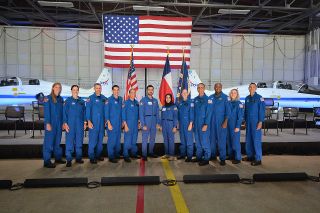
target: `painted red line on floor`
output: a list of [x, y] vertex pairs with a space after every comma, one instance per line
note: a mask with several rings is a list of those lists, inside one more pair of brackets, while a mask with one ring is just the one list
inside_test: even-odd
[[[144, 213], [144, 185], [139, 185], [138, 188], [137, 194], [136, 209], [136, 213]], [[140, 165], [139, 172], [139, 176], [145, 176], [145, 161], [141, 159], [140, 160]]]

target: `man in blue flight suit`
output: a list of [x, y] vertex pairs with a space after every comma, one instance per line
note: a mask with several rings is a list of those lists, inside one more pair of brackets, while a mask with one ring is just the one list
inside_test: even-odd
[[210, 139], [211, 155], [211, 159], [216, 159], [216, 149], [218, 145], [220, 165], [225, 166], [226, 154], [227, 127], [228, 117], [230, 114], [230, 108], [228, 100], [228, 96], [222, 92], [222, 84], [217, 82], [214, 86], [215, 93], [208, 97], [211, 104], [209, 104], [208, 113], [208, 117], [210, 117]]
[[129, 99], [124, 102], [122, 112], [122, 118], [124, 126], [124, 141], [123, 154], [125, 162], [131, 162], [129, 151], [131, 152], [131, 157], [137, 159], [139, 158], [137, 154], [138, 149], [136, 144], [137, 142], [139, 123], [139, 104], [137, 100], [135, 99], [136, 97], [136, 90], [132, 88], [132, 89], [129, 90]]
[[[179, 125], [180, 143], [180, 154], [178, 158], [179, 159], [185, 159], [185, 161], [186, 162], [191, 162], [193, 154], [193, 131], [192, 133], [194, 118], [194, 105], [193, 101], [188, 98], [188, 93], [187, 89], [183, 89], [181, 93], [181, 97], [178, 97], [181, 99], [177, 102], [178, 112]], [[185, 158], [187, 156], [186, 160]]]
[[199, 83], [197, 87], [197, 89], [199, 94], [194, 100], [194, 111], [195, 109], [194, 118], [194, 132], [196, 144], [196, 158], [191, 161], [193, 162], [197, 162], [201, 166], [208, 165], [209, 163], [210, 158], [211, 154], [209, 138], [209, 134], [208, 125], [210, 122], [210, 120], [207, 115], [207, 109], [209, 104], [212, 104], [212, 100], [209, 100], [207, 95], [205, 93], [205, 86], [203, 83]]
[[67, 162], [66, 167], [70, 167], [72, 159], [73, 159], [72, 155], [75, 149], [76, 158], [76, 162], [81, 164], [85, 162], [82, 159], [82, 149], [84, 133], [84, 129], [86, 128], [85, 115], [85, 101], [79, 97], [78, 98], [79, 89], [78, 85], [73, 85], [71, 88], [72, 96], [67, 98], [64, 104], [63, 117], [64, 127], [66, 131], [66, 158]]
[[107, 99], [101, 92], [102, 88], [100, 83], [95, 83], [94, 86], [95, 93], [87, 99], [86, 108], [86, 118], [88, 123], [89, 133], [88, 155], [91, 163], [93, 164], [97, 164], [97, 160], [103, 161], [104, 159], [102, 155], [103, 145], [103, 141], [105, 126], [104, 114], [104, 110]]
[[121, 158], [120, 157], [121, 144], [120, 140], [121, 140], [122, 118], [122, 97], [119, 96], [119, 86], [115, 84], [112, 88], [113, 95], [109, 97], [106, 103], [105, 108], [105, 119], [107, 123], [108, 140], [107, 149], [108, 153], [109, 161], [113, 163], [118, 163], [117, 159]]
[[[147, 96], [142, 98], [140, 101], [139, 113], [140, 121], [142, 129], [142, 156], [143, 160], [147, 161], [147, 153], [148, 155], [148, 152], [150, 157], [157, 158], [158, 156], [154, 154], [154, 148], [156, 132], [156, 128], [160, 129], [159, 109], [158, 100], [153, 97], [154, 89], [153, 85], [148, 85], [147, 88]], [[149, 141], [149, 150], [148, 147], [148, 139]]]
[[245, 100], [245, 109], [244, 116], [246, 128], [246, 151], [247, 157], [242, 160], [251, 161], [251, 165], [254, 166], [261, 165], [262, 155], [262, 136], [261, 132], [262, 126], [262, 122], [264, 121], [265, 111], [265, 105], [264, 100], [261, 95], [256, 93], [257, 86], [255, 83], [251, 83], [249, 86], [250, 95], [247, 96]]

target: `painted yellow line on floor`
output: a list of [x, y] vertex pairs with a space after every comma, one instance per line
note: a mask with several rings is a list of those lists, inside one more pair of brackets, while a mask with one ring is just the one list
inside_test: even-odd
[[[176, 209], [177, 213], [189, 213], [189, 210], [186, 204], [182, 194], [180, 190], [180, 188], [177, 183], [176, 185], [168, 187], [170, 188], [171, 195], [173, 199]], [[164, 169], [166, 176], [167, 179], [176, 179], [170, 167], [169, 162], [167, 159], [161, 159], [162, 165]]]

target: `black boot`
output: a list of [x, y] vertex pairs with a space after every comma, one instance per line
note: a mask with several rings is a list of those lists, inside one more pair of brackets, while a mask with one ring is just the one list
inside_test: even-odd
[[178, 160], [185, 159], [185, 156], [178, 156], [177, 158]]
[[128, 163], [132, 162], [131, 161], [131, 159], [129, 158], [124, 158], [124, 161]]
[[192, 159], [191, 158], [187, 158], [186, 157], [185, 162], [192, 162]]
[[118, 160], [114, 159], [109, 159], [109, 162], [114, 163], [118, 163]]
[[226, 165], [225, 160], [221, 160], [220, 163], [221, 166], [225, 166]]
[[242, 162], [239, 160], [232, 160], [232, 164], [240, 164]]
[[104, 156], [103, 158], [102, 156], [97, 159], [99, 161], [104, 161]]
[[251, 162], [252, 167], [253, 166], [257, 166], [262, 164], [262, 162], [261, 161], [257, 161], [255, 160]]
[[209, 161], [205, 160], [203, 160], [199, 162], [198, 165], [200, 166], [204, 166], [209, 164]]
[[84, 163], [84, 160], [80, 159], [75, 161], [77, 162], [75, 163], [82, 164]]
[[95, 159], [90, 159], [90, 163], [93, 164], [97, 164], [97, 160]]
[[50, 161], [49, 163], [45, 163], [44, 166], [46, 168], [54, 168], [57, 166]]
[[71, 161], [67, 161], [66, 166], [67, 167], [71, 167], [72, 164]]
[[197, 162], [201, 162], [200, 161], [198, 158], [194, 158], [190, 161], [195, 163]]
[[153, 158], [157, 158], [159, 157], [155, 154], [150, 154], [149, 157]]

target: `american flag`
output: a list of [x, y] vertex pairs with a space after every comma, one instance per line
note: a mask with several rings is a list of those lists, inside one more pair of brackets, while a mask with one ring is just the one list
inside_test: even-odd
[[126, 101], [129, 97], [129, 93], [130, 89], [135, 89], [137, 92], [138, 88], [136, 76], [134, 61], [133, 56], [133, 49], [131, 53], [130, 67], [128, 73], [126, 87], [126, 91], [124, 97], [124, 98]]
[[185, 59], [189, 67], [190, 60], [191, 37], [192, 23], [192, 18], [178, 17], [146, 16], [130, 16], [108, 15], [103, 15], [104, 27], [104, 40], [105, 54], [104, 63], [106, 67], [126, 68], [130, 62], [131, 45], [134, 45], [135, 57], [135, 64], [136, 68], [163, 68], [164, 64], [165, 64], [168, 48], [170, 52], [170, 63], [172, 69], [180, 69], [182, 62], [183, 48], [185, 53]]

